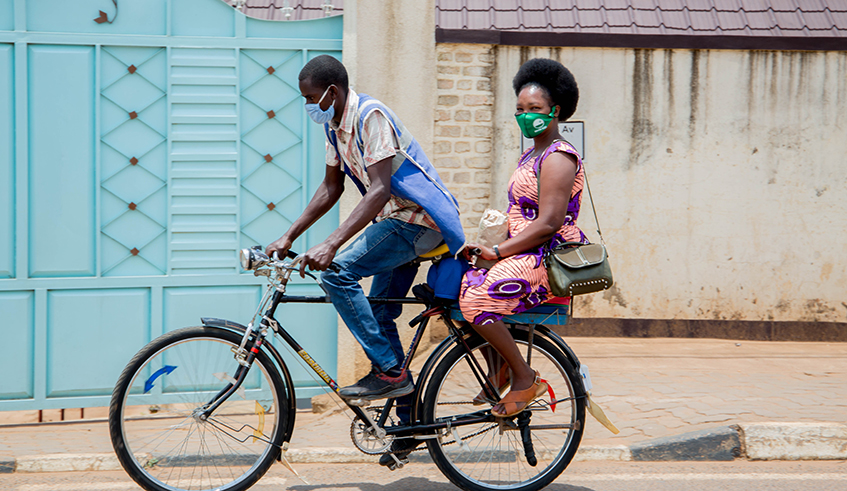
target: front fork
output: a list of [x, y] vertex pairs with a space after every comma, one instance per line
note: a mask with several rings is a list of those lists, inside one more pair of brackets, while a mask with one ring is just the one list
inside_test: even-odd
[[[241, 386], [246, 378], [247, 374], [267, 335], [268, 328], [273, 326], [276, 331], [278, 325], [273, 317], [273, 313], [280, 302], [284, 293], [276, 290], [272, 284], [267, 290], [254, 316], [254, 320], [273, 293], [271, 304], [262, 317], [258, 329], [254, 328], [254, 321], [249, 324], [244, 334], [240, 345], [237, 349], [233, 348], [234, 357], [239, 365], [234, 376], [234, 382], [228, 382], [209, 402], [196, 412], [195, 417], [202, 421], [206, 421], [212, 413], [231, 397]], [[248, 346], [252, 335], [252, 345]]]
[[[234, 377], [235, 383], [230, 382], [213, 397], [195, 417], [202, 421], [206, 421], [212, 413], [234, 394], [242, 385], [252, 364], [264, 341], [264, 336], [257, 335], [246, 357], [243, 362], [239, 361], [239, 365]], [[245, 336], [250, 336], [250, 331], [248, 330]], [[236, 354], [236, 360], [238, 355]]]

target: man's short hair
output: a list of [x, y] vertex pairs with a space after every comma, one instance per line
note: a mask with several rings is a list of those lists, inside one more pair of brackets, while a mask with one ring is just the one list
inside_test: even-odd
[[348, 88], [348, 74], [343, 64], [335, 58], [329, 55], [319, 55], [306, 63], [299, 73], [299, 82], [309, 80], [316, 88], [325, 89], [331, 85], [335, 85], [346, 92]]

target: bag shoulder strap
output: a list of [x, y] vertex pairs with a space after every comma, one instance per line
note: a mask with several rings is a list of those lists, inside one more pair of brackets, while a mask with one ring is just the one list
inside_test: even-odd
[[334, 130], [330, 128], [329, 123], [325, 123], [324, 126], [325, 132], [327, 139], [334, 149], [341, 166], [342, 170], [354, 183], [361, 194], [365, 195], [367, 191], [364, 185], [353, 173], [341, 155], [337, 142], [337, 136]]
[[[605, 242], [603, 238], [598, 219], [595, 206], [593, 201], [593, 197], [588, 183], [588, 179], [584, 164], [582, 164], [585, 186], [588, 193], [594, 216], [598, 234], [601, 242], [605, 247]], [[544, 159], [542, 158], [538, 165], [538, 170], [536, 174], [537, 187], [539, 206], [540, 208], [540, 193], [541, 195], [540, 177], [541, 165]], [[542, 157], [548, 156], [549, 148], [560, 142], [568, 143], [566, 140], [558, 139], [553, 141], [548, 149], [543, 152], [547, 155], [542, 154]]]

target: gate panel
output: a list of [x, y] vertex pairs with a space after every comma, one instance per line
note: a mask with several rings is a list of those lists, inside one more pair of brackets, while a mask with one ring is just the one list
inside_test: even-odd
[[233, 131], [238, 126], [236, 49], [201, 49], [173, 48], [170, 54], [170, 69], [173, 94], [170, 99], [172, 176], [170, 190], [172, 209], [170, 232], [176, 240], [172, 241], [169, 270], [173, 274], [236, 273], [237, 255], [238, 209], [234, 206], [238, 197], [237, 166], [237, 132]]
[[167, 118], [166, 114], [167, 84], [166, 52], [164, 48], [102, 47], [101, 52], [100, 78], [101, 82], [100, 153], [101, 165], [100, 181], [101, 191], [101, 264], [103, 276], [162, 275], [166, 273], [167, 179]]
[[14, 216], [16, 195], [15, 190], [14, 129], [15, 125], [14, 96], [14, 72], [13, 45], [0, 44], [0, 278], [10, 278], [14, 276], [14, 256], [15, 224]]
[[11, 348], [4, 356], [0, 356], [0, 373], [5, 374], [3, 382], [0, 386], [0, 400], [31, 398], [33, 394], [33, 361], [34, 317], [33, 313], [34, 297], [33, 292], [0, 292], [0, 311], [5, 319], [14, 319], [14, 329], [5, 329], [3, 333], [3, 344]]
[[92, 276], [96, 275], [95, 254], [95, 163], [93, 143], [94, 139], [94, 48], [85, 46], [39, 46], [29, 47], [29, 157], [29, 208], [30, 212], [29, 233], [29, 268], [31, 277], [80, 276]]
[[183, 36], [214, 36], [231, 37], [235, 36], [235, 18], [232, 14], [232, 8], [223, 2], [210, 2], [206, 0], [181, 0], [172, 2], [172, 35]]
[[242, 248], [257, 244], [266, 245], [275, 240], [290, 226], [299, 214], [304, 201], [303, 142], [303, 112], [297, 77], [304, 62], [303, 52], [299, 50], [240, 50], [241, 114], [242, 127], [241, 146]]
[[250, 286], [193, 287], [175, 288], [166, 288], [164, 292], [164, 331], [168, 332], [183, 327], [200, 325], [200, 317], [214, 317], [242, 322], [246, 324], [251, 318], [260, 299], [260, 286]]
[[0, 0], [0, 30], [14, 30], [14, 0]]
[[[109, 391], [132, 354], [161, 332], [199, 323], [199, 316], [217, 316], [248, 324], [266, 281], [238, 269], [237, 248], [275, 240], [300, 213], [323, 177], [323, 128], [308, 122], [299, 96], [297, 75], [304, 62], [322, 52], [341, 57], [341, 17], [299, 22], [252, 21], [219, 0], [121, 0], [118, 14], [109, 0], [0, 0], [0, 311], [8, 321], [0, 327], [0, 372], [10, 375], [0, 386], [0, 411], [105, 406], [109, 401]], [[330, 375], [337, 377], [337, 313], [328, 305], [283, 306], [277, 314]], [[330, 212], [296, 242], [300, 252], [324, 239], [337, 224], [337, 214]], [[320, 383], [311, 372], [300, 369], [298, 357], [287, 354], [301, 399], [316, 394]], [[291, 294], [314, 295], [323, 293], [313, 282], [294, 277], [288, 287]], [[94, 22], [102, 8], [109, 22]]]
[[[122, 289], [53, 291], [48, 292], [47, 345], [47, 397], [110, 395], [114, 386], [117, 374], [102, 368], [125, 365], [140, 347], [150, 341], [150, 291], [145, 288]], [[79, 356], [85, 352], [89, 356]]]
[[[86, 2], [62, 0], [28, 0], [24, 2], [26, 8], [27, 30], [31, 32], [44, 32], [118, 34], [165, 35], [166, 5], [168, 0], [136, 0], [132, 1], [120, 0], [118, 15], [114, 16], [115, 8], [110, 1]], [[101, 9], [106, 12], [110, 19], [115, 20], [114, 23], [96, 23], [91, 20], [97, 18]]]

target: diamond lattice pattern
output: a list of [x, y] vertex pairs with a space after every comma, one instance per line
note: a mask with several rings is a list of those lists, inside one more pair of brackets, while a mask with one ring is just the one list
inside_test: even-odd
[[103, 47], [101, 59], [101, 189], [102, 276], [119, 276], [161, 275], [166, 273], [167, 176], [166, 53], [162, 48]]
[[241, 215], [242, 245], [267, 244], [279, 237], [280, 231], [285, 231], [303, 210], [303, 112], [297, 77], [303, 62], [302, 51], [274, 50], [242, 50], [240, 62], [241, 76], [241, 123], [242, 127], [241, 164]]

